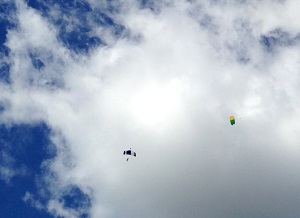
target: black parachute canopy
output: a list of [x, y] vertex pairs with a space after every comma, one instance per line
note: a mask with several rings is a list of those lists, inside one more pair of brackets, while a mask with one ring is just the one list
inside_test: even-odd
[[123, 152], [123, 155], [131, 155], [136, 157], [136, 152], [135, 152], [131, 150], [127, 150]]

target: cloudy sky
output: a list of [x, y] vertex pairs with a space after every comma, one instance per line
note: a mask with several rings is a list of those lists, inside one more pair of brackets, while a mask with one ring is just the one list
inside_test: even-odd
[[[131, 0], [123, 1], [72, 0], [67, 1], [51, 0], [1, 0], [0, 5], [0, 157], [0, 217], [11, 218], [15, 217], [122, 218], [172, 218], [277, 217], [300, 217], [300, 70], [300, 2], [293, 0]], [[132, 149], [138, 154], [127, 162], [122, 151]], [[236, 125], [230, 126], [229, 115], [236, 116]]]

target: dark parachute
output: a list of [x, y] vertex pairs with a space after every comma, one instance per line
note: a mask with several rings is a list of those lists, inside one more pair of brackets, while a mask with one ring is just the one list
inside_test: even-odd
[[[125, 150], [123, 153], [123, 155], [128, 155], [136, 157], [136, 152], [135, 152], [130, 149], [131, 150]], [[129, 159], [130, 158], [127, 158], [127, 162]]]

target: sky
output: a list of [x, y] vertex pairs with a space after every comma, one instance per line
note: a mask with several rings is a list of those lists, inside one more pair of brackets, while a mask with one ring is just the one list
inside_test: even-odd
[[[300, 31], [299, 16], [300, 2], [292, 0], [126, 0], [76, 0], [70, 1], [48, 0], [1, 0], [0, 6], [0, 217], [78, 218], [170, 218], [195, 217], [222, 218], [226, 217], [259, 218], [272, 217], [289, 218], [300, 217], [300, 135]], [[123, 151], [131, 148], [138, 155], [126, 161]], [[229, 118], [232, 114], [236, 117], [236, 125], [230, 125]]]

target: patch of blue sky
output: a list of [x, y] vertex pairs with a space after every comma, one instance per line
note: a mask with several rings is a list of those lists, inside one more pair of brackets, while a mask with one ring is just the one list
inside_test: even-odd
[[168, 1], [162, 1], [146, 0], [140, 0], [139, 2], [141, 10], [142, 9], [147, 9], [151, 11], [156, 14], [160, 13], [161, 9], [161, 4], [166, 5], [168, 5]]
[[[16, 125], [9, 127], [2, 125], [0, 127], [0, 137], [1, 141], [0, 146], [0, 153], [8, 155], [11, 160], [9, 166], [7, 166], [9, 170], [16, 172], [7, 185], [4, 180], [0, 180], [0, 188], [1, 192], [0, 205], [0, 212], [1, 216], [9, 218], [12, 217], [43, 217], [47, 218], [52, 216], [44, 211], [38, 210], [25, 203], [22, 199], [26, 192], [37, 193], [39, 192], [39, 188], [36, 183], [37, 179], [43, 172], [41, 165], [46, 159], [50, 159], [56, 155], [55, 148], [48, 146], [51, 144], [49, 137], [50, 129], [43, 123], [32, 126], [33, 125]], [[1, 166], [7, 164], [3, 158], [0, 161]], [[17, 173], [22, 169], [22, 173]]]
[[29, 54], [31, 61], [31, 62], [35, 69], [40, 70], [45, 67], [45, 65], [37, 56], [32, 53]]
[[88, 217], [89, 211], [89, 210], [91, 207], [91, 201], [90, 197], [86, 194], [82, 192], [82, 190], [78, 187], [74, 185], [71, 185], [66, 188], [66, 190], [62, 193], [64, 194], [60, 197], [59, 201], [63, 204], [64, 208], [71, 209], [73, 209], [79, 211], [81, 215], [80, 217]]
[[13, 1], [4, 1], [0, 2], [0, 54], [0, 81], [9, 84], [11, 83], [10, 78], [10, 64], [7, 58], [6, 58], [9, 54], [9, 49], [5, 46], [7, 31], [16, 27], [16, 20], [13, 15], [16, 10], [16, 7]]
[[149, 0], [141, 0], [139, 1], [140, 3], [140, 7], [143, 8], [148, 8], [153, 10], [155, 7], [155, 1]]
[[[62, 43], [72, 51], [79, 53], [86, 53], [95, 47], [102, 46], [106, 45], [105, 41], [100, 37], [94, 33], [93, 29], [100, 26], [104, 26], [110, 29], [117, 37], [121, 36], [125, 29], [122, 25], [118, 24], [108, 15], [109, 11], [105, 12], [98, 9], [94, 9], [90, 6], [88, 2], [84, 1], [64, 1], [52, 0], [48, 1], [34, 0], [28, 0], [27, 2], [29, 6], [37, 10], [53, 24], [58, 28], [59, 32], [58, 37]], [[52, 16], [51, 13], [52, 9], [58, 11], [59, 16]], [[112, 11], [111, 7], [109, 10]]]
[[[10, 64], [8, 62], [2, 61], [4, 62], [0, 62], [0, 80], [5, 83], [9, 84], [11, 83], [10, 74]], [[0, 111], [1, 113], [1, 109]]]
[[0, 129], [1, 147], [0, 146], [1, 151], [5, 150], [15, 161], [15, 166], [18, 167], [25, 165], [29, 172], [30, 173], [41, 174], [41, 163], [46, 159], [52, 158], [55, 154], [54, 150], [49, 147], [51, 143], [49, 139], [50, 129], [43, 123], [36, 125], [15, 125], [11, 127], [6, 127], [5, 125], [1, 125]]
[[0, 2], [0, 33], [1, 31], [0, 38], [0, 45], [2, 45], [5, 43], [6, 39], [7, 30], [15, 27], [16, 25], [16, 21], [14, 18], [13, 14], [16, 10], [16, 7], [13, 1], [2, 1], [4, 2]]
[[[11, 105], [8, 99], [3, 99], [5, 98], [1, 99], [0, 100], [0, 116], [6, 109], [10, 108], [10, 104]], [[1, 143], [1, 138], [0, 141]]]
[[5, 110], [5, 106], [1, 104], [1, 101], [0, 103], [0, 114]]
[[268, 34], [262, 35], [260, 41], [266, 51], [271, 53], [274, 52], [277, 47], [282, 47], [291, 46], [299, 42], [300, 40], [300, 34], [299, 34], [295, 36], [291, 36], [291, 34], [281, 29], [277, 29], [270, 31]]
[[[0, 181], [0, 196], [1, 194], [0, 203], [0, 213], [1, 217], [9, 218], [32, 217], [32, 218], [36, 217], [45, 218], [53, 218], [53, 216], [48, 213], [44, 211], [38, 210], [23, 202], [22, 197], [24, 194], [25, 189], [24, 185], [25, 183], [24, 179], [22, 180], [16, 180], [13, 185], [6, 185], [4, 182]], [[32, 185], [33, 181], [29, 180], [28, 182], [27, 180], [27, 187]]]

